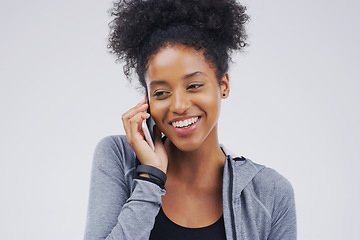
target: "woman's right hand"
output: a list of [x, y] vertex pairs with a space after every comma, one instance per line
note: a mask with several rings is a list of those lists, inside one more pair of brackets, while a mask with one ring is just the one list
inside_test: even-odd
[[154, 132], [155, 136], [154, 143], [155, 147], [155, 151], [153, 151], [149, 144], [145, 141], [144, 136], [142, 129], [142, 121], [150, 117], [150, 114], [146, 112], [148, 105], [145, 100], [140, 101], [137, 105], [126, 112], [122, 115], [122, 119], [128, 142], [134, 151], [141, 164], [146, 165], [150, 165], [158, 168], [166, 174], [168, 164], [168, 160], [166, 151], [164, 146], [161, 140], [161, 134], [160, 130], [156, 126]]

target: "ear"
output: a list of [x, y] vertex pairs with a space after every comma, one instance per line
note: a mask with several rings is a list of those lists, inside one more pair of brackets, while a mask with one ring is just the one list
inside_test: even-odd
[[221, 97], [222, 99], [226, 99], [229, 95], [230, 88], [229, 83], [229, 76], [227, 72], [226, 72], [220, 81], [220, 91]]

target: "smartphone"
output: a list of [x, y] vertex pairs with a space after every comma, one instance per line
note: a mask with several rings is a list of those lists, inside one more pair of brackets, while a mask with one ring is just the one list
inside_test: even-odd
[[153, 129], [155, 125], [155, 122], [151, 115], [149, 106], [146, 112], [150, 114], [150, 117], [147, 119], [143, 120], [142, 125], [142, 129], [144, 133], [145, 137], [145, 139], [153, 150], [155, 150], [154, 141], [154, 133]]

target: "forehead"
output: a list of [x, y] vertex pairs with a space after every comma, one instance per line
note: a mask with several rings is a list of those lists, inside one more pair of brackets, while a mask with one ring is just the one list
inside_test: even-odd
[[166, 80], [170, 78], [180, 78], [188, 74], [199, 71], [212, 75], [216, 73], [204, 57], [202, 51], [198, 51], [192, 48], [187, 47], [180, 45], [176, 45], [174, 46], [167, 46], [162, 48], [155, 54], [149, 59], [147, 66], [145, 77], [147, 82], [154, 80]]

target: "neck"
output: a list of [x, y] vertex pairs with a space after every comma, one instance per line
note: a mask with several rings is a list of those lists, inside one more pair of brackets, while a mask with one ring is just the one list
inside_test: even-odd
[[168, 174], [186, 184], [187, 183], [196, 184], [207, 183], [215, 181], [219, 182], [220, 179], [222, 179], [223, 169], [225, 161], [225, 155], [221, 149], [218, 140], [217, 133], [216, 130], [214, 136], [208, 136], [199, 148], [193, 151], [189, 152], [185, 152], [180, 150], [173, 144], [168, 140], [167, 147], [169, 159]]

